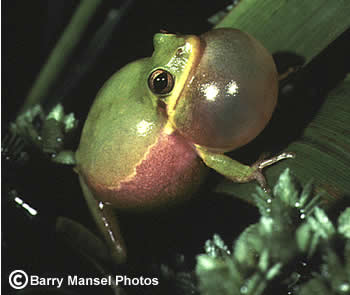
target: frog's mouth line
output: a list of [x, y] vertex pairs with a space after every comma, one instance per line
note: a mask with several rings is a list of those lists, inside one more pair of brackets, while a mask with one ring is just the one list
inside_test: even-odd
[[170, 120], [172, 120], [175, 115], [175, 110], [179, 102], [182, 97], [184, 91], [184, 87], [192, 78], [195, 71], [196, 67], [200, 61], [203, 52], [205, 47], [205, 42], [198, 36], [191, 35], [186, 38], [186, 44], [183, 49], [190, 54], [186, 62], [186, 66], [183, 69], [183, 73], [178, 81], [175, 81], [175, 84], [174, 90], [167, 100], [168, 104], [167, 109]]
[[164, 100], [160, 100], [159, 98], [158, 103], [158, 108], [159, 112], [166, 118], [167, 122], [169, 118], [168, 111], [168, 106], [165, 102]]
[[168, 117], [167, 110], [167, 105], [164, 101], [164, 100], [159, 99], [158, 102], [158, 107], [159, 109], [164, 111], [166, 116]]

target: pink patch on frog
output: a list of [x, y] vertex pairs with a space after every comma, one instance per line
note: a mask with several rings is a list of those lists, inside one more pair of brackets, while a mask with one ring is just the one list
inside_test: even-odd
[[98, 196], [100, 200], [109, 203], [117, 208], [132, 209], [139, 209], [141, 210], [170, 205], [184, 199], [189, 198], [198, 187], [204, 178], [207, 170], [201, 159], [197, 155], [193, 147], [181, 136], [176, 132], [170, 135], [163, 133], [155, 144], [149, 150], [145, 158], [136, 168], [136, 174], [126, 180], [120, 182], [118, 187], [110, 188], [106, 188], [97, 184], [90, 183], [89, 187], [93, 190], [95, 196]]

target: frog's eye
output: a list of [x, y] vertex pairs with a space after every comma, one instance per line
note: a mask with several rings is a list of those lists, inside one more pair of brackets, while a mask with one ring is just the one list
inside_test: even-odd
[[148, 83], [149, 87], [153, 93], [158, 94], [166, 94], [168, 93], [173, 89], [174, 85], [174, 79], [172, 75], [167, 71], [162, 69], [157, 69], [151, 73], [148, 79]]

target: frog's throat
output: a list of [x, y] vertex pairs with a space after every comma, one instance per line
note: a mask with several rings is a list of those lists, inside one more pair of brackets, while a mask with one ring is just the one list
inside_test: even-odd
[[[149, 146], [148, 146], [146, 151], [127, 176], [117, 181], [114, 181], [110, 184], [102, 183], [98, 180], [94, 178], [91, 174], [86, 174], [80, 165], [75, 166], [73, 169], [84, 181], [89, 186], [94, 188], [95, 193], [96, 197], [102, 191], [118, 191], [122, 188], [123, 184], [127, 183], [133, 180], [137, 175], [137, 169], [148, 157], [151, 151], [159, 142], [159, 137]], [[106, 204], [111, 204], [110, 200], [104, 199], [100, 199]], [[108, 180], [108, 174], [104, 176]]]
[[133, 209], [143, 208], [160, 207], [170, 202], [169, 204], [176, 201], [179, 196], [186, 197], [190, 195], [200, 183], [202, 178], [205, 174], [203, 168], [205, 167], [191, 146], [181, 135], [174, 133], [170, 136], [162, 132], [152, 145], [149, 146], [146, 152], [134, 167], [130, 174], [122, 179], [117, 179], [112, 183], [108, 185], [99, 182], [92, 178], [84, 178], [92, 189], [95, 195], [100, 200], [116, 208]]
[[[157, 137], [154, 143], [147, 147], [147, 149], [143, 156], [136, 164], [133, 169], [131, 173], [123, 179], [118, 182], [116, 189], [119, 190], [122, 188], [122, 185], [131, 181], [137, 176], [137, 169], [148, 157], [153, 147], [154, 148], [159, 142], [159, 137]], [[114, 185], [107, 188], [112, 189], [116, 188], [114, 186]]]
[[168, 120], [164, 130], [165, 134], [171, 134], [176, 128], [174, 121], [176, 110], [177, 105], [180, 99], [186, 99], [183, 97], [183, 93], [187, 87], [191, 87], [191, 82], [198, 64], [199, 63], [205, 46], [204, 42], [198, 36], [190, 35], [185, 38], [185, 44], [183, 48], [189, 52], [189, 56], [185, 66], [184, 65], [183, 71], [179, 78], [176, 82], [176, 85], [171, 94], [167, 99], [167, 110]]

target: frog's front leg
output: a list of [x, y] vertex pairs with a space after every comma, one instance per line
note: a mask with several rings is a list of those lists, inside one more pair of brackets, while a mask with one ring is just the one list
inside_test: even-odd
[[207, 166], [215, 170], [219, 173], [223, 175], [227, 178], [235, 182], [244, 183], [256, 180], [263, 189], [267, 192], [269, 192], [269, 188], [267, 184], [266, 179], [262, 173], [262, 169], [275, 163], [281, 160], [289, 158], [294, 158], [295, 154], [291, 152], [284, 152], [278, 155], [268, 159], [263, 160], [259, 160], [252, 165], [251, 166], [245, 165], [221, 153], [217, 153], [211, 152], [200, 146], [196, 146], [196, 149], [199, 155]]
[[101, 231], [111, 250], [111, 254], [116, 263], [120, 264], [125, 263], [127, 257], [126, 248], [124, 241], [121, 234], [119, 225], [115, 211], [113, 207], [104, 203], [100, 201], [97, 201], [85, 183], [81, 176], [79, 178], [85, 199], [98, 227]]

